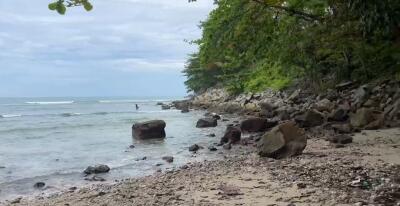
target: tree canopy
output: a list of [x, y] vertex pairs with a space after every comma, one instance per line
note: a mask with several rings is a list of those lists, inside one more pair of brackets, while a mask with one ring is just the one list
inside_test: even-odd
[[305, 80], [312, 86], [320, 88], [345, 79], [365, 81], [387, 74], [399, 73], [400, 47], [400, 1], [395, 0], [239, 0], [218, 0], [216, 9], [210, 13], [209, 18], [200, 24], [203, 30], [202, 38], [194, 42], [199, 45], [199, 51], [194, 54], [190, 55], [184, 72], [188, 79], [186, 83], [188, 89], [197, 92], [212, 86], [224, 86], [233, 92], [258, 91], [268, 88], [282, 89], [299, 79]]

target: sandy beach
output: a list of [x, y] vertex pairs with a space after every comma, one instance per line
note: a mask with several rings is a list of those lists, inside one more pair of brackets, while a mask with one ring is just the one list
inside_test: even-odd
[[247, 146], [235, 144], [231, 150], [222, 150], [223, 160], [188, 164], [177, 170], [159, 172], [152, 175], [136, 179], [128, 179], [112, 185], [99, 185], [88, 188], [72, 188], [65, 192], [47, 197], [36, 197], [32, 199], [19, 199], [2, 204], [9, 205], [27, 205], [31, 206], [56, 205], [75, 205], [79, 206], [88, 205], [187, 205], [313, 205], [386, 205], [396, 205], [400, 189], [399, 179], [400, 169], [400, 129], [394, 129], [363, 131], [354, 135], [354, 142], [341, 148], [337, 148], [320, 137], [314, 137], [310, 133], [307, 147], [302, 155], [284, 160], [275, 160], [258, 156], [251, 141], [247, 141]]

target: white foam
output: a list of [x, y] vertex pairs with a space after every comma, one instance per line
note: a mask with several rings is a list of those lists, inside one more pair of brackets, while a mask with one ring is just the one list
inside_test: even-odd
[[23, 115], [15, 114], [3, 114], [5, 115], [0, 115], [1, 118], [9, 118], [20, 117]]
[[82, 115], [82, 113], [64, 113], [60, 115], [66, 117], [75, 116]]
[[102, 103], [133, 103], [148, 102], [159, 102], [172, 101], [170, 100], [143, 100], [137, 99], [139, 100], [100, 100], [97, 102]]
[[34, 104], [43, 105], [47, 105], [62, 104], [72, 104], [75, 102], [73, 101], [57, 101], [53, 102], [26, 102], [26, 104]]

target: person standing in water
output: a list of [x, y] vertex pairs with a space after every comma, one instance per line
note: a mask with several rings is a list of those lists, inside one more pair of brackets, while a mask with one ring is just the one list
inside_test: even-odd
[[139, 108], [138, 104], [135, 104], [136, 110], [140, 109]]

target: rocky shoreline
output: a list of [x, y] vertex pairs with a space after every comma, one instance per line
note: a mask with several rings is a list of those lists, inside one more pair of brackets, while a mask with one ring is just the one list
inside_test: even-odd
[[[366, 85], [358, 85], [352, 82], [345, 82], [324, 93], [315, 94], [300, 89], [289, 92], [266, 91], [262, 93], [231, 96], [222, 89], [210, 89], [188, 101], [174, 101], [172, 105], [160, 104], [163, 109], [174, 107], [185, 113], [193, 109], [206, 109], [217, 114], [208, 113], [205, 118], [199, 120], [197, 127], [217, 127], [220, 121], [230, 122], [224, 136], [208, 149], [219, 153], [225, 159], [212, 162], [190, 163], [177, 170], [170, 170], [141, 178], [129, 179], [113, 185], [97, 185], [90, 188], [71, 190], [48, 197], [39, 197], [32, 199], [21, 199], [5, 202], [6, 205], [292, 205], [400, 205], [400, 82], [387, 80]], [[244, 121], [231, 121], [217, 115], [225, 113], [239, 114]], [[195, 144], [189, 150], [194, 152], [203, 148]], [[167, 157], [166, 161], [173, 161], [173, 157]], [[166, 136], [161, 131], [161, 137]]]

